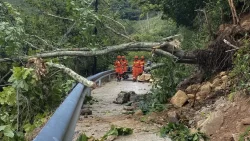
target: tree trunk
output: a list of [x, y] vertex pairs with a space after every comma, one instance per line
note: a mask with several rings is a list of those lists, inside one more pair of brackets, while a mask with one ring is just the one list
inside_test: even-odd
[[1, 57], [0, 62], [17, 61], [23, 60], [27, 60], [34, 57], [37, 58], [49, 58], [67, 56], [84, 56], [88, 57], [93, 56], [97, 56], [107, 54], [111, 52], [124, 51], [147, 51], [151, 52], [153, 47], [157, 46], [158, 47], [163, 49], [154, 49], [154, 53], [159, 54], [165, 56], [170, 56], [170, 57], [178, 59], [179, 62], [183, 62], [186, 63], [190, 62], [195, 63], [196, 61], [196, 57], [193, 51], [187, 52], [183, 50], [175, 48], [175, 47], [167, 42], [163, 43], [157, 42], [130, 42], [132, 43], [128, 43], [117, 45], [105, 47], [103, 49], [97, 50], [91, 50], [87, 51], [81, 50], [66, 50], [68, 49], [62, 50], [56, 50], [51, 52], [39, 53], [35, 55], [31, 56], [20, 56], [16, 58], [2, 58]]

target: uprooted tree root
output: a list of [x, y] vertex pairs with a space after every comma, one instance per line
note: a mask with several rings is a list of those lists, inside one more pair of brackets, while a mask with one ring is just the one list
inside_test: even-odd
[[244, 41], [250, 39], [249, 35], [250, 31], [250, 28], [244, 28], [239, 25], [227, 25], [227, 26], [220, 30], [219, 31], [215, 40], [210, 43], [206, 49], [198, 50], [195, 51], [196, 60], [199, 67], [199, 71], [183, 81], [178, 85], [177, 89], [185, 89], [190, 85], [198, 83], [200, 83], [205, 80], [205, 77], [208, 76], [215, 74], [222, 71], [226, 71], [232, 69], [233, 65], [233, 60], [235, 52], [239, 49], [244, 45]]
[[216, 40], [209, 44], [207, 49], [199, 50], [195, 53], [197, 53], [197, 61], [200, 67], [206, 72], [213, 74], [218, 72], [227, 70], [232, 68], [233, 62], [233, 58], [235, 51], [243, 45], [243, 40], [249, 38], [248, 34], [246, 34], [250, 32], [237, 25], [229, 25], [231, 26], [227, 26], [224, 30], [219, 32], [217, 37]]

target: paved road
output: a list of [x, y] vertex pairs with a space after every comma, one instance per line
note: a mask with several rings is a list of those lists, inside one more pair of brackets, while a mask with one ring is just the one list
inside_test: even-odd
[[77, 124], [75, 131], [75, 135], [74, 139], [82, 133], [84, 133], [89, 136], [93, 136], [96, 138], [100, 138], [110, 129], [111, 125], [115, 125], [123, 127], [128, 127], [134, 129], [134, 134], [127, 136], [121, 136], [114, 141], [170, 141], [170, 139], [166, 139], [158, 137], [159, 130], [159, 126], [152, 124], [148, 124], [140, 121], [131, 115], [126, 115], [122, 114], [123, 105], [114, 104], [113, 102], [117, 96], [120, 91], [134, 91], [138, 94], [144, 94], [151, 90], [151, 83], [143, 83], [128, 81], [122, 81], [120, 82], [112, 81], [107, 83], [100, 87], [92, 91], [92, 96], [99, 101], [90, 106], [93, 112], [93, 116], [88, 116], [88, 119], [81, 116]]

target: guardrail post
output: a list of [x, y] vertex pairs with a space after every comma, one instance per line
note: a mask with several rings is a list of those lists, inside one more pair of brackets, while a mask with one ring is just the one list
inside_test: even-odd
[[111, 75], [108, 76], [108, 81], [111, 81]]
[[98, 85], [101, 86], [101, 78], [98, 82]]
[[91, 96], [91, 89], [89, 88], [87, 88], [86, 93], [87, 96]]

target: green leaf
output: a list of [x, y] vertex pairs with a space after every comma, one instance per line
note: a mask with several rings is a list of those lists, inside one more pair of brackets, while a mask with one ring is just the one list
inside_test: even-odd
[[6, 127], [6, 125], [2, 125], [4, 126], [0, 126], [0, 131], [3, 131]]
[[8, 137], [13, 138], [14, 137], [14, 133], [8, 125], [7, 128], [4, 129], [4, 135]]
[[198, 135], [196, 133], [193, 138], [193, 141], [198, 141]]
[[76, 140], [79, 141], [88, 141], [89, 138], [85, 135], [87, 134], [84, 134], [80, 135], [80, 137]]

